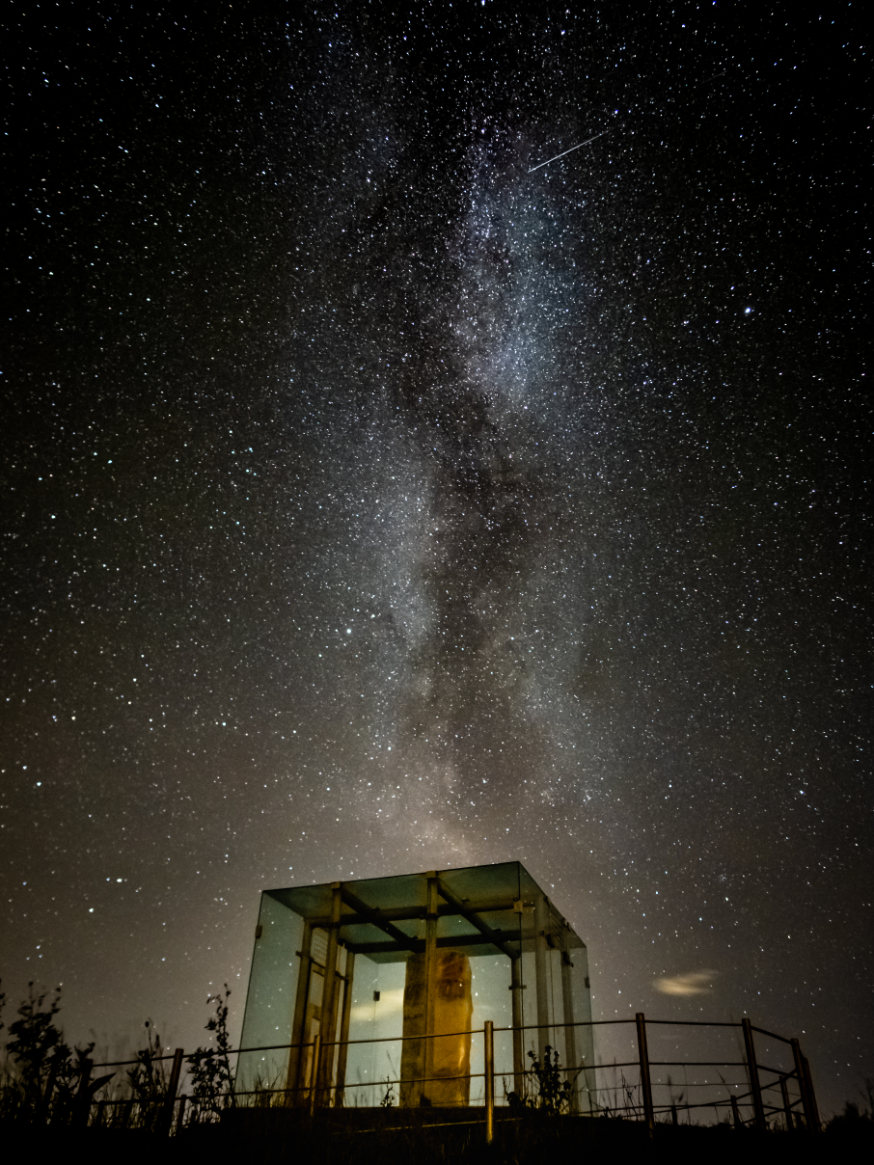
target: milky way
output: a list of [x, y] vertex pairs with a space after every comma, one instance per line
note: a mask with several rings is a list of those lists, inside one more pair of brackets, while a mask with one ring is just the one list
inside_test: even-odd
[[867, 283], [865, 57], [853, 8], [821, 18], [739, 4], [661, 11], [467, 3], [406, 10], [363, 4], [209, 21], [162, 15], [135, 26], [129, 11], [78, 5], [62, 28], [37, 13], [10, 30], [12, 135], [5, 345], [1, 973], [13, 1001], [30, 979], [63, 986], [69, 1034], [122, 1048], [151, 1015], [168, 1041], [200, 1042], [206, 993], [229, 980], [239, 1025], [259, 891], [265, 888], [519, 858], [588, 943], [596, 1014], [753, 1018], [804, 1043], [827, 1111], [851, 1095], [871, 1067], [870, 414], [863, 369]]

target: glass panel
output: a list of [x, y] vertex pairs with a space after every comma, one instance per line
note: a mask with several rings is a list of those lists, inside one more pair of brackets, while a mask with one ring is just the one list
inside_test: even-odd
[[511, 908], [512, 902], [520, 897], [520, 872], [522, 868], [517, 861], [486, 866], [440, 871], [440, 878], [457, 898], [469, 901], [469, 905], [475, 909], [491, 901], [504, 901]]
[[[584, 1113], [595, 1111], [597, 1098], [595, 1076], [594, 1028], [579, 1025], [575, 1030], [576, 1065], [579, 1069], [576, 1082], [579, 1110]], [[591, 1023], [591, 998], [589, 985], [587, 951], [584, 945], [570, 952], [572, 961], [571, 980], [574, 1019], [577, 1024]]]
[[378, 1107], [390, 1089], [394, 1106], [398, 1104], [403, 1016], [403, 998], [406, 967], [404, 963], [376, 963], [365, 957], [357, 957], [355, 963], [349, 1041], [374, 1040], [390, 1040], [382, 1043], [349, 1043], [344, 1104], [348, 1107]]
[[427, 888], [427, 879], [423, 873], [385, 878], [366, 880], [348, 884], [355, 894], [370, 906], [383, 911], [420, 906], [425, 907]]
[[[255, 942], [241, 1041], [242, 1048], [289, 1043], [300, 964], [300, 959], [296, 953], [301, 947], [304, 921], [267, 893], [262, 896], [259, 917], [259, 936]], [[240, 1054], [237, 1070], [237, 1088], [243, 1090], [253, 1088], [258, 1084], [264, 1087], [284, 1087], [288, 1049], [275, 1050]]]
[[[512, 1027], [512, 995], [510, 989], [512, 970], [511, 960], [504, 954], [471, 959], [473, 1007], [472, 1027], [476, 1034], [472, 1035], [470, 1104], [484, 1104], [484, 1038], [481, 1032], [486, 1020], [491, 1020], [497, 1029]], [[502, 1038], [495, 1037], [495, 1097], [498, 1104], [506, 1104], [506, 1095], [514, 1090], [513, 1075], [513, 1049], [511, 1033]]]
[[522, 1013], [523, 1025], [526, 1029], [523, 1033], [523, 1070], [527, 1072], [532, 1064], [528, 1052], [538, 1052], [538, 1033], [535, 1027], [537, 1019], [536, 970], [533, 942], [530, 950], [523, 947], [522, 962]]

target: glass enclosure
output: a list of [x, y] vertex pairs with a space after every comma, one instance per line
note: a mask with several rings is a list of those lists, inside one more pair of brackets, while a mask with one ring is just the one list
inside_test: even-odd
[[[371, 1107], [383, 1101], [408, 1106], [453, 1106], [484, 1103], [484, 1022], [493, 1021], [497, 1104], [531, 1090], [531, 1051], [543, 1062], [547, 1045], [557, 1053], [563, 1075], [573, 1083], [573, 1109], [590, 1112], [594, 1089], [592, 1028], [590, 1000], [586, 947], [523, 867], [516, 862], [392, 877], [267, 891], [262, 895], [241, 1044], [255, 1050], [239, 1054], [237, 1089], [286, 1088], [291, 1102]], [[312, 1054], [318, 1035], [321, 1048], [316, 1072]]]

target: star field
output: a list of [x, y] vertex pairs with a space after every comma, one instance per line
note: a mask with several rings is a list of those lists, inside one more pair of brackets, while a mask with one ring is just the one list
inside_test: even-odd
[[595, 1016], [740, 1017], [802, 1040], [826, 1114], [871, 1076], [871, 407], [865, 381], [870, 265], [868, 59], [860, 5], [803, 15], [789, 4], [512, 5], [465, 3], [272, 5], [254, 14], [223, 4], [207, 18], [157, 6], [142, 20], [117, 5], [37, 6], [8, 25], [7, 277], [5, 285], [0, 824], [0, 974], [10, 998], [62, 981], [68, 1035], [121, 1050], [150, 1017], [168, 1042], [201, 1043], [207, 993], [228, 980], [239, 1031], [259, 891], [268, 887], [520, 859], [588, 943]]

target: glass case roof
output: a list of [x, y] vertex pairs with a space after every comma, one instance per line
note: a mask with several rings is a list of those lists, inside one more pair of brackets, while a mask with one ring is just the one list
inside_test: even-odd
[[[271, 890], [268, 895], [317, 927], [329, 925], [334, 887], [341, 889], [340, 942], [348, 949], [380, 963], [404, 961], [411, 952], [424, 950], [425, 922], [429, 873]], [[504, 954], [512, 959], [534, 946], [534, 899], [543, 893], [520, 862], [437, 871], [439, 900], [438, 911], [437, 946], [463, 950], [471, 956]], [[549, 902], [547, 942], [560, 949], [571, 950], [585, 946], [558, 911]]]

